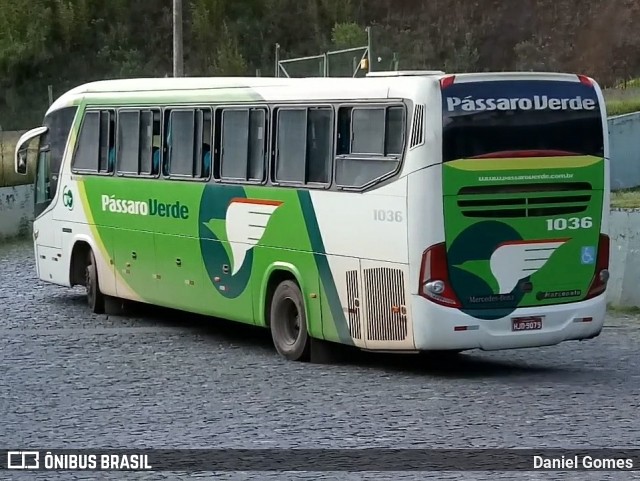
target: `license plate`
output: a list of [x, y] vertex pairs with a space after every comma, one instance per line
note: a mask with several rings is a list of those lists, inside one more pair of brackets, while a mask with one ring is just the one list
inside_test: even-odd
[[523, 331], [540, 330], [542, 329], [543, 317], [541, 316], [532, 316], [530, 317], [524, 317], [512, 318], [512, 331]]

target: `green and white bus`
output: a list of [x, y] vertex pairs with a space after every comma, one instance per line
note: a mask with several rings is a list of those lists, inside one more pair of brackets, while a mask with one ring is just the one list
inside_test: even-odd
[[27, 151], [39, 151], [35, 185], [34, 245], [39, 279], [63, 286], [85, 286], [91, 310], [99, 314], [108, 298], [127, 299], [269, 328], [277, 351], [289, 360], [307, 360], [315, 346], [330, 347], [337, 343], [368, 350], [403, 352], [456, 352], [473, 349], [492, 350], [543, 346], [598, 337], [605, 319], [608, 270], [609, 152], [603, 93], [595, 81], [582, 75], [547, 73], [493, 73], [450, 75], [439, 72], [392, 72], [360, 78], [174, 78], [101, 81], [80, 86], [64, 94], [47, 110], [43, 126], [24, 134], [16, 149], [16, 172], [25, 173]]

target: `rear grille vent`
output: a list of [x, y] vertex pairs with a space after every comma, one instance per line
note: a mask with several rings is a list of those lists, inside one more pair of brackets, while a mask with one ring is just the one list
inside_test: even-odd
[[360, 340], [362, 338], [361, 329], [361, 315], [358, 284], [358, 271], [355, 270], [351, 271], [347, 271], [346, 276], [348, 319], [350, 334], [352, 338]]
[[412, 149], [421, 145], [424, 143], [424, 127], [425, 105], [418, 104], [415, 108], [414, 113], [413, 126], [412, 131], [410, 148]]
[[380, 268], [364, 269], [364, 288], [366, 293], [367, 311], [367, 339], [373, 341], [405, 341], [408, 332], [405, 299], [404, 273], [401, 269]]
[[592, 197], [592, 186], [587, 183], [551, 183], [549, 184], [528, 184], [522, 185], [467, 187], [460, 190], [457, 197], [457, 204], [461, 212], [466, 217], [481, 218], [519, 218], [575, 214], [583, 212], [587, 209]]

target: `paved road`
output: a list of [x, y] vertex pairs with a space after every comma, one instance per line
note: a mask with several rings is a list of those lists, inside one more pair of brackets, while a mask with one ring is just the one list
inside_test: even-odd
[[[60, 448], [227, 447], [232, 448], [349, 447], [637, 447], [640, 433], [638, 388], [640, 384], [640, 318], [622, 315], [611, 317], [602, 335], [593, 341], [529, 350], [467, 354], [457, 363], [434, 367], [420, 365], [414, 358], [362, 355], [340, 365], [324, 366], [285, 362], [276, 355], [267, 333], [168, 311], [148, 310], [126, 317], [94, 316], [85, 307], [82, 292], [36, 282], [30, 243], [0, 246], [0, 365], [4, 370], [0, 392], [0, 437], [6, 447]], [[279, 475], [257, 472], [255, 479], [425, 479], [428, 475], [415, 473], [359, 474], [336, 473]], [[163, 473], [45, 473], [39, 479], [179, 479], [179, 474]], [[519, 473], [518, 479], [559, 479], [558, 473]], [[631, 479], [631, 473], [599, 473], [588, 479]], [[437, 473], [433, 479], [471, 479], [471, 473]], [[514, 473], [476, 475], [474, 479], [515, 478]], [[227, 473], [215, 479], [248, 479], [250, 474]], [[585, 473], [570, 473], [570, 479], [587, 479]], [[13, 479], [37, 479], [24, 474]]]

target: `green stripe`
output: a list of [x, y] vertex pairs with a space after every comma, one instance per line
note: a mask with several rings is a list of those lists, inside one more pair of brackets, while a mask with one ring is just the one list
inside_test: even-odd
[[327, 258], [325, 249], [314, 208], [308, 191], [299, 190], [298, 194], [301, 207], [318, 270], [331, 313], [340, 341], [345, 344], [354, 345], [342, 308], [337, 290]]

